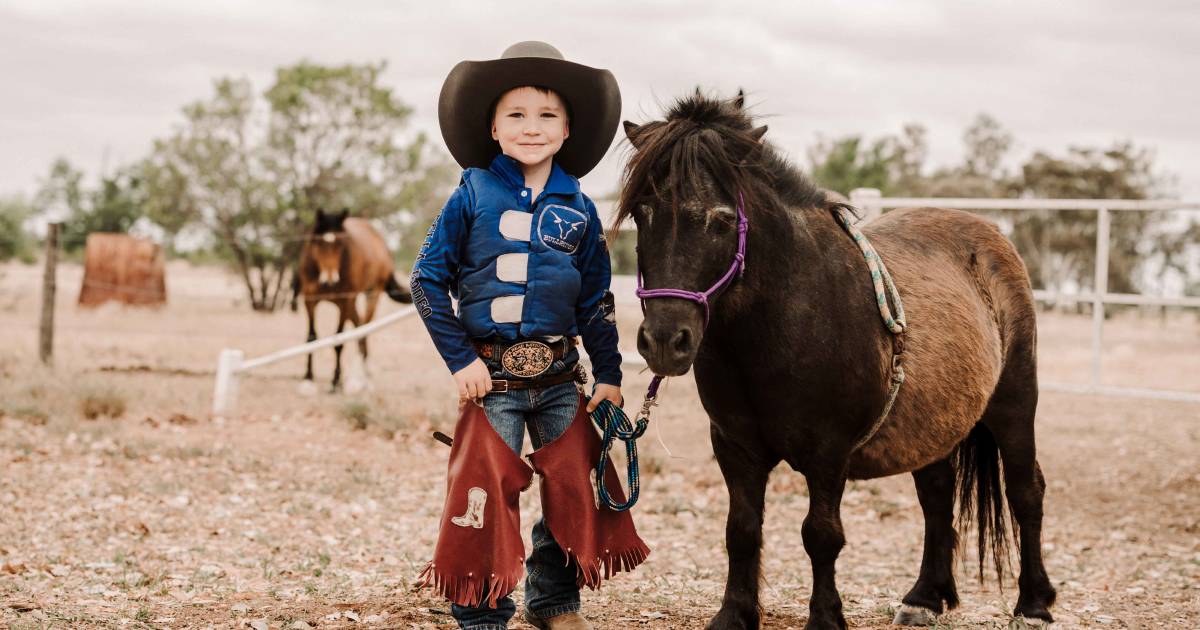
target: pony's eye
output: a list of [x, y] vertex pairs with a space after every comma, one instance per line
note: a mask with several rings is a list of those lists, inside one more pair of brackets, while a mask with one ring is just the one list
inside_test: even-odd
[[706, 229], [710, 229], [715, 228], [723, 230], [733, 226], [736, 222], [736, 212], [728, 206], [720, 205], [709, 208], [705, 215], [705, 225]]

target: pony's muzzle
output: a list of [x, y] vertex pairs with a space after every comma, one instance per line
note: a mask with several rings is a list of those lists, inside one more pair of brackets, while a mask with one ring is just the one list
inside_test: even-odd
[[680, 326], [676, 324], [656, 325], [646, 319], [639, 328], [637, 342], [638, 353], [647, 360], [647, 364], [654, 373], [664, 376], [678, 376], [686, 373], [694, 360], [698, 345], [698, 337], [689, 326]]

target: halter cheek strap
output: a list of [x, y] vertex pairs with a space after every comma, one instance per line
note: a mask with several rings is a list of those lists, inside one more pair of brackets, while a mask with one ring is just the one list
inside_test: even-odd
[[742, 195], [739, 191], [737, 208], [738, 234], [737, 250], [730, 268], [717, 282], [704, 292], [697, 292], [680, 289], [667, 288], [659, 289], [644, 289], [640, 266], [637, 275], [637, 284], [636, 295], [642, 300], [644, 309], [644, 300], [651, 298], [678, 298], [695, 302], [703, 306], [705, 314], [705, 327], [707, 327], [711, 314], [710, 299], [729, 284], [736, 276], [740, 278], [744, 273], [745, 267], [745, 260], [746, 238], [748, 230], [748, 220], [744, 211], [744, 200]]

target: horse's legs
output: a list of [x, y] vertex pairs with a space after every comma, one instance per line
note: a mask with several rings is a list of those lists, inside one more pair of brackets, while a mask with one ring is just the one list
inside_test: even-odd
[[[315, 330], [315, 308], [317, 301], [306, 296], [305, 301], [305, 305], [308, 321], [308, 331], [307, 342], [314, 341], [317, 337]], [[308, 381], [313, 381], [313, 357], [311, 351], [307, 356], [307, 365], [304, 379]]]
[[[335, 368], [331, 387], [331, 391], [337, 392], [340, 388], [341, 372], [341, 356], [343, 347], [342, 343], [334, 346], [335, 354]], [[339, 321], [336, 333], [340, 334], [343, 330], [348, 317], [348, 312], [354, 312], [354, 305], [352, 301], [348, 305], [346, 299], [338, 300], [339, 316]]]
[[949, 458], [912, 472], [925, 522], [924, 548], [919, 577], [913, 587], [902, 599], [903, 606], [892, 623], [903, 625], [931, 625], [938, 615], [959, 605], [953, 571], [953, 561], [957, 538], [953, 525], [955, 478], [955, 470]]
[[[357, 309], [355, 308], [353, 322], [356, 327], [361, 324], [365, 324], [372, 321], [382, 292], [378, 289], [374, 289], [366, 293], [366, 307], [365, 314], [360, 320], [357, 316]], [[368, 356], [367, 336], [365, 336], [359, 339], [359, 348], [362, 361], [363, 373], [364, 377], [369, 377], [367, 360]]]
[[713, 449], [727, 486], [730, 501], [726, 532], [726, 542], [729, 567], [725, 593], [720, 611], [707, 626], [707, 630], [751, 629], [759, 627], [759, 584], [765, 487], [773, 465], [720, 436], [716, 428], [712, 428]]
[[1056, 593], [1046, 573], [1042, 556], [1041, 535], [1045, 481], [1037, 460], [1034, 423], [1038, 392], [1033, 362], [1010, 361], [1006, 368], [981, 420], [994, 436], [1002, 458], [1007, 500], [1019, 527], [1020, 573], [1018, 580], [1019, 593], [1014, 615], [1053, 621], [1049, 608], [1055, 601]]
[[846, 460], [842, 459], [839, 464], [824, 457], [825, 461], [817, 462], [806, 475], [810, 497], [809, 510], [802, 527], [802, 535], [804, 546], [811, 560], [813, 575], [813, 588], [810, 600], [810, 616], [805, 630], [846, 628], [841, 601], [835, 582], [835, 562], [845, 542], [840, 515], [840, 505], [846, 481]]

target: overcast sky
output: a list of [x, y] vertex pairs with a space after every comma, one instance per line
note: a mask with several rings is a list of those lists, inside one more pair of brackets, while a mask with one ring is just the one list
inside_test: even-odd
[[[0, 0], [0, 193], [31, 193], [55, 157], [63, 155], [92, 175], [147, 154], [152, 139], [168, 134], [183, 104], [209, 96], [214, 76], [247, 76], [260, 92], [271, 84], [274, 68], [305, 58], [325, 64], [387, 60], [386, 83], [415, 110], [414, 125], [438, 138], [435, 101], [445, 75], [458, 60], [494, 58], [512, 42], [529, 39], [549, 40], [571, 60], [613, 70], [623, 91], [625, 117], [639, 122], [660, 117], [662, 105], [698, 85], [729, 96], [742, 86], [771, 129], [767, 137], [800, 161], [818, 136], [895, 134], [907, 120], [928, 127], [932, 165], [955, 163], [961, 156], [961, 132], [979, 111], [995, 115], [1018, 139], [1013, 156], [1022, 159], [1038, 148], [1061, 154], [1068, 144], [1103, 145], [1122, 138], [1157, 150], [1159, 168], [1178, 175], [1181, 196], [1200, 198], [1200, 5], [1194, 1], [984, 2], [805, 2], [749, 3], [659, 0], [628, 3], [556, 0], [552, 2], [365, 1], [313, 2], [206, 0], [202, 2]], [[583, 182], [585, 191], [598, 195], [615, 188], [620, 154], [615, 151]]]

